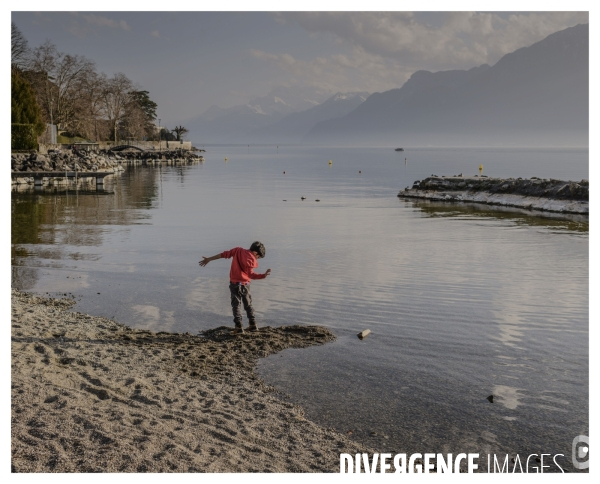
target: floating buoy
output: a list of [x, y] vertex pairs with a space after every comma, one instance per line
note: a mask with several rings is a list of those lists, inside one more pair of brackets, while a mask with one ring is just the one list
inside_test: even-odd
[[483, 165], [481, 163], [479, 167], [479, 172], [481, 173], [483, 169]]
[[331, 165], [332, 165], [332, 160], [329, 160], [328, 164]]
[[359, 170], [359, 174], [363, 173], [361, 172], [363, 171]]
[[283, 170], [283, 174], [286, 174], [285, 170], [284, 172]]
[[314, 200], [317, 202], [320, 202], [320, 200], [318, 199]]
[[227, 163], [228, 159], [227, 156], [226, 158], [225, 156], [224, 161], [226, 161]]

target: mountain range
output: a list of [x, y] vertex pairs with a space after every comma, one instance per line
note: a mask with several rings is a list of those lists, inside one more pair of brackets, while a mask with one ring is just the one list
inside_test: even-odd
[[224, 109], [214, 106], [185, 124], [193, 141], [205, 143], [298, 143], [340, 145], [437, 146], [557, 146], [587, 146], [589, 141], [589, 25], [582, 24], [557, 32], [534, 44], [505, 55], [493, 66], [485, 64], [468, 70], [455, 70], [435, 72], [417, 71], [399, 88], [369, 95], [365, 92], [335, 93], [309, 88], [280, 87], [246, 104]]
[[309, 143], [406, 146], [411, 145], [467, 146], [472, 145], [567, 145], [588, 146], [589, 136], [589, 24], [575, 26], [552, 34], [541, 41], [503, 56], [494, 66], [484, 65], [468, 70], [457, 70], [437, 72], [417, 71], [401, 88], [373, 94], [363, 103], [346, 116], [317, 123], [302, 141]]
[[368, 98], [369, 93], [365, 92], [353, 92], [349, 93], [337, 93], [329, 98], [323, 103], [304, 111], [290, 114], [277, 122], [268, 126], [252, 131], [251, 136], [264, 142], [273, 143], [297, 143], [301, 142], [304, 136], [308, 134], [313, 127], [319, 122], [343, 116], [351, 112], [361, 104]]
[[[217, 106], [212, 106], [200, 115], [185, 122], [185, 126], [190, 131], [189, 137], [196, 142], [207, 143], [245, 143], [255, 142], [256, 138], [251, 133], [276, 123], [290, 114], [305, 111], [321, 104], [331, 96], [332, 92], [308, 87], [304, 88], [278, 86], [270, 91], [266, 96], [258, 97], [245, 104], [239, 105], [224, 109]], [[302, 135], [306, 134], [311, 126]]]

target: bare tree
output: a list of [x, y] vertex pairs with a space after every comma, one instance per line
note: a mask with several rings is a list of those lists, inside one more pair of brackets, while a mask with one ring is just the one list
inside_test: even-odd
[[27, 41], [14, 22], [11, 22], [11, 65], [12, 69], [17, 69], [22, 70], [26, 66], [30, 52]]
[[28, 72], [28, 76], [35, 90], [39, 105], [41, 106], [44, 116], [49, 123], [54, 124], [54, 118], [53, 113], [55, 110], [54, 98], [56, 97], [56, 89], [54, 83], [54, 78], [51, 74], [56, 69], [58, 51], [54, 45], [47, 41], [46, 43], [35, 50], [30, 61]]
[[102, 98], [104, 113], [111, 127], [114, 141], [117, 142], [119, 137], [118, 132], [121, 124], [125, 118], [127, 105], [130, 103], [130, 96], [133, 89], [133, 83], [122, 73], [116, 73], [113, 78], [107, 80], [102, 94]]
[[52, 124], [57, 124], [60, 129], [71, 129], [76, 118], [76, 109], [80, 99], [80, 93], [82, 86], [95, 72], [95, 66], [93, 62], [82, 56], [65, 54], [58, 51], [55, 45], [48, 41], [34, 50], [29, 65], [31, 79], [38, 95], [38, 100], [48, 119]]
[[125, 108], [125, 114], [122, 121], [121, 126], [126, 137], [138, 140], [142, 139], [146, 135], [147, 121], [146, 115], [140, 106], [133, 97], [131, 97]]
[[104, 114], [103, 94], [106, 87], [107, 79], [105, 75], [92, 72], [78, 83], [77, 98], [74, 107], [74, 116], [71, 129], [79, 135], [87, 139], [92, 139], [97, 141], [104, 138], [111, 133], [106, 132], [106, 123], [103, 122]]
[[156, 104], [149, 97], [147, 91], [143, 91], [122, 73], [115, 74], [111, 79], [102, 73], [98, 73], [93, 62], [81, 56], [65, 54], [59, 51], [53, 43], [47, 41], [34, 50], [28, 60], [25, 72], [33, 87], [45, 121], [57, 125], [59, 130], [94, 140], [113, 139], [117, 141], [126, 137], [141, 139], [155, 129], [152, 122], [156, 116]]

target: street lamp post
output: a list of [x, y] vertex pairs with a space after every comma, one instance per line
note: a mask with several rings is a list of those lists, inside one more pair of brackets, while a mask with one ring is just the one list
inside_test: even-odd
[[54, 77], [49, 76], [49, 72], [46, 72], [46, 90], [50, 97], [49, 107], [49, 111], [51, 123], [49, 124], [53, 125], [53, 115], [52, 110], [53, 98], [51, 90], [52, 89], [48, 87], [48, 83], [49, 79], [54, 80]]
[[161, 146], [162, 132], [160, 124], [161, 124], [161, 120], [162, 119], [158, 118], [158, 122], [159, 126], [158, 125], [159, 131], [159, 151], [161, 151]]
[[[51, 131], [53, 130], [53, 111], [52, 107], [53, 103], [53, 97], [51, 87], [49, 87], [49, 80], [54, 80], [54, 77], [50, 76], [48, 71], [46, 73], [46, 100], [48, 100], [48, 96], [50, 99], [47, 103], [49, 110]], [[53, 137], [51, 132], [50, 136], [50, 143]], [[58, 140], [54, 140], [55, 143]]]

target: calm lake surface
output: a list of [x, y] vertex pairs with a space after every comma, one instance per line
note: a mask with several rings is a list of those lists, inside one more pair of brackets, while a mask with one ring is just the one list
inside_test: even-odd
[[[490, 209], [484, 206], [418, 202], [397, 199], [397, 191], [428, 175], [477, 175], [480, 163], [488, 176], [539, 177], [579, 180], [588, 177], [588, 149], [409, 149], [399, 154], [390, 149], [208, 146], [203, 165], [129, 168], [120, 176], [107, 178], [105, 193], [79, 189], [12, 192], [12, 283], [15, 288], [54, 295], [73, 294], [78, 298], [75, 310], [108, 317], [137, 328], [193, 333], [221, 325], [233, 326], [227, 285], [230, 261], [220, 260], [200, 269], [198, 260], [236, 246], [246, 247], [260, 239], [268, 251], [257, 272], [273, 269], [268, 279], [251, 283], [260, 325], [319, 324], [332, 329], [339, 339], [326, 346], [284, 351], [259, 362], [261, 376], [306, 409], [308, 418], [343, 432], [381, 452], [486, 452], [566, 454], [557, 461], [570, 470], [571, 442], [577, 434], [589, 435], [588, 293], [589, 225], [586, 217], [540, 216], [517, 210]], [[355, 334], [369, 328], [372, 335], [360, 342]], [[493, 393], [494, 404], [485, 399]]]

